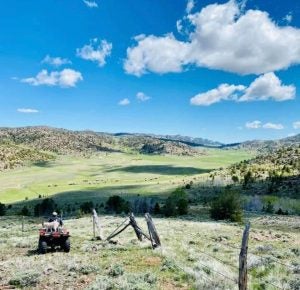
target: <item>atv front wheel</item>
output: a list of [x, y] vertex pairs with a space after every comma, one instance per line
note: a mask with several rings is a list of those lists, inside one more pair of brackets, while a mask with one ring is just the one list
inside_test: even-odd
[[41, 254], [45, 254], [47, 251], [47, 242], [45, 241], [39, 241], [39, 253]]
[[70, 247], [71, 247], [70, 243], [70, 239], [68, 237], [64, 242], [62, 246], [63, 250], [66, 252], [70, 252]]

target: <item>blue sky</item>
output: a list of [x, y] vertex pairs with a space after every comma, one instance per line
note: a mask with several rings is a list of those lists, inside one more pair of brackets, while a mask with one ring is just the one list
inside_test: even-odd
[[11, 0], [1, 2], [0, 26], [0, 126], [46, 125], [80, 130], [87, 129], [105, 132], [137, 132], [197, 136], [225, 142], [233, 142], [254, 139], [272, 139], [300, 133], [300, 77], [300, 4], [293, 0], [277, 1], [250, 0], [246, 1], [174, 0], [97, 0], [93, 1], [71, 0]]

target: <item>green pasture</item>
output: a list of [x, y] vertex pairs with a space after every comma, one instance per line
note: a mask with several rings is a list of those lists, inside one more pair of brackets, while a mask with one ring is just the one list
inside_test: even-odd
[[112, 194], [118, 194], [128, 196], [140, 194], [160, 196], [181, 185], [193, 180], [199, 181], [212, 170], [221, 167], [225, 167], [231, 164], [252, 157], [247, 151], [229, 150], [205, 149], [203, 155], [197, 156], [168, 156], [113, 153], [101, 153], [88, 158], [69, 156], [58, 156], [56, 160], [46, 163], [36, 164], [0, 173], [0, 203], [11, 203], [35, 199], [40, 196], [54, 196], [59, 197], [60, 202], [75, 200], [79, 202], [92, 199], [101, 199]]

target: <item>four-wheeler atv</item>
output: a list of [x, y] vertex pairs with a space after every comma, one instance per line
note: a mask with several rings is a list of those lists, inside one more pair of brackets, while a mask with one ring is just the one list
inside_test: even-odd
[[48, 247], [50, 247], [54, 250], [57, 247], [59, 247], [66, 252], [70, 252], [70, 236], [69, 231], [62, 226], [59, 225], [59, 223], [54, 221], [55, 222], [44, 223], [42, 228], [39, 231], [39, 242], [38, 247], [39, 253], [44, 254], [47, 252]]

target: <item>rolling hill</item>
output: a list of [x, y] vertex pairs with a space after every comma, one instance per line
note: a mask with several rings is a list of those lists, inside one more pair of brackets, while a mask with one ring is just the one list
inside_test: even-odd
[[47, 161], [55, 158], [55, 155], [74, 155], [89, 156], [94, 153], [101, 152], [119, 152], [161, 155], [172, 155], [195, 156], [205, 154], [205, 150], [201, 150], [176, 140], [170, 140], [154, 137], [155, 136], [113, 134], [101, 133], [90, 131], [74, 131], [43, 126], [37, 126], [35, 127], [5, 128], [0, 128], [0, 170], [9, 169], [24, 165], [27, 162]]

